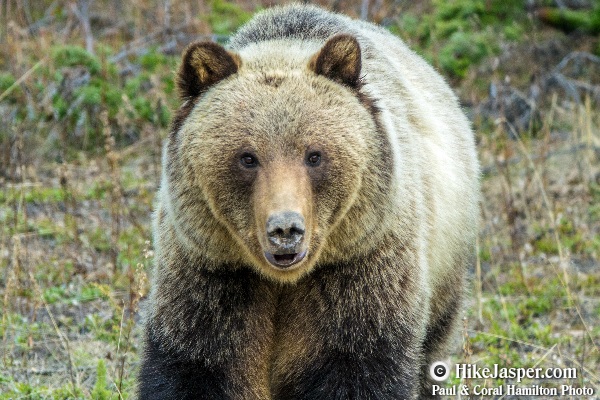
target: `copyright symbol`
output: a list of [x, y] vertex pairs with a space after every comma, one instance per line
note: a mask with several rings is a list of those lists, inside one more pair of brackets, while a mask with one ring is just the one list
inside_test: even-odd
[[441, 361], [433, 363], [430, 367], [430, 375], [432, 379], [439, 382], [447, 380], [449, 376], [450, 370], [447, 364]]

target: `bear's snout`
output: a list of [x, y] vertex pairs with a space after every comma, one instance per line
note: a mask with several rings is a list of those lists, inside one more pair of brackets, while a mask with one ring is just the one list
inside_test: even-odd
[[300, 245], [304, 237], [305, 225], [303, 216], [296, 212], [288, 211], [277, 213], [269, 216], [266, 227], [269, 243], [277, 248], [277, 253], [286, 253], [295, 252], [296, 248]]
[[270, 263], [278, 267], [288, 267], [302, 260], [306, 254], [302, 249], [304, 243], [305, 223], [304, 217], [300, 213], [292, 211], [284, 211], [270, 215], [267, 220], [266, 229], [269, 245], [269, 252], [265, 252], [265, 256]]

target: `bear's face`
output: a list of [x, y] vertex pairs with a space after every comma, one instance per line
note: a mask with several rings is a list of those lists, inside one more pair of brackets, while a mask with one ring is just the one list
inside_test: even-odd
[[[360, 68], [360, 49], [354, 38], [345, 35], [332, 38], [316, 55], [307, 61], [304, 69], [278, 70], [263, 66], [258, 67], [214, 44], [197, 44], [188, 49], [180, 74], [180, 88], [185, 96], [196, 103], [171, 139], [177, 143], [177, 154], [189, 180], [190, 193], [200, 192], [212, 216], [225, 226], [232, 240], [223, 242], [222, 246], [239, 249], [240, 258], [253, 266], [258, 272], [281, 281], [294, 281], [309, 271], [319, 260], [319, 255], [329, 236], [352, 205], [361, 186], [364, 172], [368, 167], [369, 139], [375, 128], [369, 113], [353, 91], [357, 88]], [[197, 222], [207, 219], [205, 210], [189, 207], [184, 211], [199, 230], [211, 225]], [[209, 82], [208, 87], [202, 87], [202, 79]], [[201, 82], [194, 88], [189, 81]]]

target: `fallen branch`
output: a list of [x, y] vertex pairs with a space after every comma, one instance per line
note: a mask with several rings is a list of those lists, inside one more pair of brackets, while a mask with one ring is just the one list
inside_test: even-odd
[[27, 27], [27, 31], [28, 31], [30, 35], [36, 33], [43, 27], [53, 22], [55, 18], [53, 14], [55, 10], [58, 6], [58, 2], [54, 1], [48, 8], [41, 19], [38, 20]]
[[[163, 40], [163, 44], [160, 49], [166, 51], [171, 51], [179, 42], [177, 35], [194, 24], [190, 23], [184, 23], [172, 28], [168, 27], [159, 30], [143, 37], [136, 39], [131, 42], [124, 45], [118, 53], [107, 60], [112, 63], [117, 63], [132, 55], [138, 56], [147, 53], [150, 47], [157, 44], [157, 40], [166, 36], [171, 40]], [[192, 35], [192, 41], [199, 40], [213, 41], [214, 42], [228, 40], [228, 35], [208, 34]]]
[[594, 63], [600, 64], [600, 57], [599, 57], [587, 52], [576, 51], [570, 53], [561, 60], [555, 67], [551, 73], [558, 73], [562, 71], [570, 61], [578, 59], [584, 59]]
[[94, 0], [79, 0], [77, 5], [71, 2], [70, 6], [71, 10], [80, 22], [85, 38], [86, 45], [86, 49], [89, 53], [94, 54], [94, 40], [93, 35], [91, 29], [89, 9], [91, 4]]
[[574, 79], [565, 75], [564, 70], [570, 62], [577, 60], [578, 62], [585, 61], [600, 65], [600, 57], [597, 56], [590, 53], [577, 51], [578, 52], [571, 52], [560, 61], [546, 77], [545, 80], [547, 86], [551, 86], [555, 84], [561, 87], [565, 92], [569, 96], [578, 104], [582, 103], [580, 91], [587, 93], [588, 95], [597, 99], [600, 99], [600, 86]]

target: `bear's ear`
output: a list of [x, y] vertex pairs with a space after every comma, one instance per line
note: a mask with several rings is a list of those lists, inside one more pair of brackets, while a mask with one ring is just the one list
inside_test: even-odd
[[190, 45], [184, 53], [181, 66], [179, 70], [177, 83], [179, 88], [180, 95], [183, 99], [190, 98], [194, 98], [203, 93], [211, 86], [225, 78], [237, 72], [241, 62], [240, 58], [237, 54], [231, 53], [218, 44], [210, 42], [198, 42]]
[[361, 60], [361, 51], [360, 46], [356, 38], [348, 34], [339, 34], [330, 38], [320, 50], [312, 58], [309, 64], [309, 68], [317, 74], [322, 75], [332, 80], [354, 88], [358, 86], [360, 82]]

